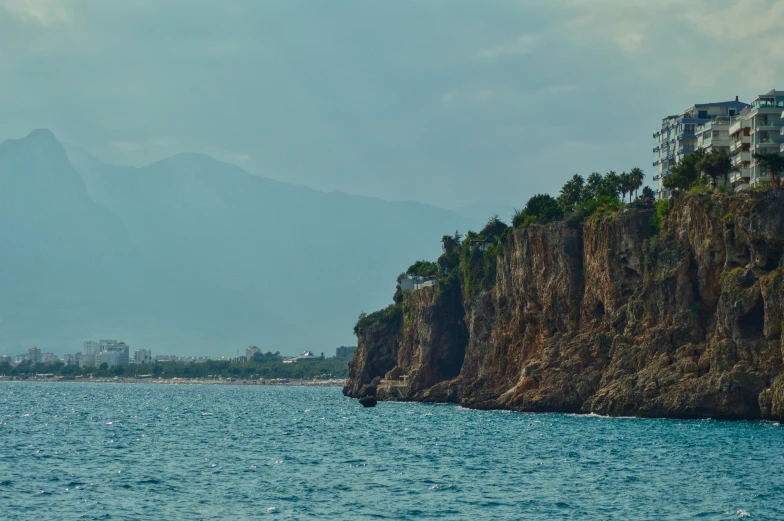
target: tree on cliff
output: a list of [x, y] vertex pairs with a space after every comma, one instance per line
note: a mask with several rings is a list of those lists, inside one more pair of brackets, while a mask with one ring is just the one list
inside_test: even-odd
[[729, 174], [733, 169], [728, 150], [723, 149], [714, 149], [709, 153], [705, 154], [697, 161], [697, 169], [712, 180], [712, 186], [716, 187], [718, 178], [724, 178], [725, 185], [728, 181]]
[[622, 196], [622, 200], [625, 201], [625, 197], [628, 192], [630, 196], [630, 203], [631, 201], [632, 185], [630, 176], [627, 172], [622, 172], [619, 177], [619, 188]]
[[512, 223], [514, 227], [523, 226], [535, 222], [545, 222], [557, 219], [563, 217], [563, 211], [557, 200], [548, 194], [537, 194], [530, 198], [522, 211], [515, 212]]
[[499, 216], [497, 214], [490, 217], [484, 228], [481, 230], [480, 235], [483, 238], [490, 236], [495, 237], [499, 236], [508, 228], [507, 224], [500, 220]]
[[606, 197], [617, 198], [621, 189], [621, 178], [613, 171], [609, 171], [603, 177], [596, 194], [596, 198]]
[[637, 191], [642, 187], [645, 177], [643, 171], [637, 167], [633, 167], [629, 173], [632, 188], [635, 193], [635, 197], [638, 197]]
[[456, 230], [454, 236], [444, 235], [441, 240], [442, 244], [442, 248], [445, 253], [448, 253], [454, 250], [460, 243], [462, 239], [461, 234]]
[[583, 198], [585, 181], [582, 176], [575, 174], [562, 188], [558, 200], [564, 210], [567, 211], [576, 206]]
[[582, 199], [585, 200], [593, 199], [597, 197], [600, 187], [603, 181], [602, 175], [597, 172], [592, 172], [587, 178], [585, 187], [583, 191], [583, 195]]
[[784, 175], [784, 157], [776, 153], [754, 153], [753, 157], [762, 168], [771, 175], [771, 186], [776, 187], [781, 187], [781, 176]]
[[410, 276], [429, 277], [434, 277], [438, 271], [438, 265], [434, 262], [424, 260], [420, 260], [411, 265], [405, 273]]
[[676, 165], [671, 168], [671, 174], [664, 178], [663, 185], [669, 189], [681, 189], [686, 190], [692, 187], [700, 178], [701, 172], [698, 166], [704, 157], [704, 149], [699, 149], [693, 153], [685, 156]]

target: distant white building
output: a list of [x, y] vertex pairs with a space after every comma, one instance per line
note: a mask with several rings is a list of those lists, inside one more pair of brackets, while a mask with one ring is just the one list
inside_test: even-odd
[[80, 367], [89, 367], [98, 366], [104, 363], [111, 367], [129, 364], [129, 346], [123, 342], [119, 342], [113, 339], [101, 339], [99, 342], [89, 341], [84, 342], [82, 356], [80, 362]]
[[100, 351], [101, 350], [99, 342], [89, 341], [84, 341], [83, 346], [82, 357], [80, 357], [79, 362], [80, 367], [92, 367], [96, 365], [96, 358]]
[[49, 364], [57, 362], [59, 359], [55, 354], [51, 353], [44, 353], [41, 355], [41, 359], [42, 363]]
[[64, 363], [69, 366], [79, 366], [82, 358], [82, 353], [78, 353], [74, 354], [66, 354], [63, 359]]
[[138, 349], [140, 350], [135, 350], [134, 355], [134, 364], [141, 364], [152, 363], [152, 357], [151, 350], [147, 349]]
[[121, 352], [116, 350], [112, 350], [110, 351], [102, 351], [96, 358], [96, 365], [100, 366], [105, 363], [109, 367], [114, 367], [122, 365], [126, 365], [121, 363]]
[[253, 357], [256, 354], [261, 353], [261, 349], [255, 346], [250, 346], [246, 348], [245, 353], [245, 357], [246, 361], [250, 361]]
[[28, 349], [28, 353], [27, 358], [30, 362], [30, 363], [34, 365], [42, 362], [42, 354], [39, 348], [35, 347]]

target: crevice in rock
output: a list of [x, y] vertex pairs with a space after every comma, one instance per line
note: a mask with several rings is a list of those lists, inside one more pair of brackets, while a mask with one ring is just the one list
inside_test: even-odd
[[784, 255], [784, 244], [768, 244], [764, 241], [760, 241], [758, 251], [765, 256], [765, 263], [760, 267], [766, 271], [771, 271], [777, 269], [781, 264], [782, 258]]
[[764, 329], [764, 302], [762, 298], [758, 298], [754, 306], [744, 315], [740, 318], [738, 323], [741, 335], [743, 338], [752, 339], [762, 338]]
[[598, 320], [602, 320], [605, 315], [605, 307], [602, 301], [598, 300], [597, 299], [597, 303], [595, 311], [595, 315]]

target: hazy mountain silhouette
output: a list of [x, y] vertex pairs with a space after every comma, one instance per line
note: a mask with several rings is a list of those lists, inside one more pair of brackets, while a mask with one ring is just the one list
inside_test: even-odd
[[457, 213], [425, 205], [321, 192], [260, 177], [201, 154], [182, 154], [139, 168], [107, 165], [77, 147], [69, 147], [68, 155], [50, 132], [42, 129], [22, 139], [5, 141], [0, 147], [0, 235], [4, 290], [0, 298], [0, 350], [9, 351], [32, 343], [65, 350], [77, 348], [80, 340], [96, 336], [124, 338], [136, 347], [150, 347], [159, 352], [219, 354], [252, 344], [289, 353], [308, 348], [322, 351], [352, 340], [351, 328], [359, 311], [376, 309], [387, 302], [396, 275], [418, 258], [433, 258], [439, 251], [441, 235], [467, 229], [470, 223]]

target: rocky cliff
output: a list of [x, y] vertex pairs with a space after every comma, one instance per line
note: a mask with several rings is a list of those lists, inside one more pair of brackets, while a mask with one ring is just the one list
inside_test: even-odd
[[480, 288], [427, 287], [407, 294], [400, 303], [361, 320], [357, 327], [358, 347], [344, 393], [351, 396], [373, 395], [394, 400], [380, 380], [407, 375], [408, 394], [403, 399], [458, 402], [467, 407], [671, 417], [756, 418], [784, 419], [784, 191], [768, 190], [726, 194], [692, 194], [679, 197], [658, 230], [651, 226], [652, 210], [630, 210], [572, 225], [562, 221], [515, 230], [505, 240], [495, 260], [494, 280]]

